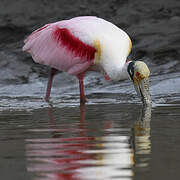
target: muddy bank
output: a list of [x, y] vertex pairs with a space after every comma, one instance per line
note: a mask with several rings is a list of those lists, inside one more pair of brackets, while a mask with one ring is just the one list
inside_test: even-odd
[[140, 59], [146, 62], [150, 67], [153, 75], [179, 71], [180, 69], [180, 35], [179, 31], [180, 27], [180, 1], [176, 0], [159, 0], [151, 2], [147, 0], [142, 1], [138, 0], [119, 0], [121, 1], [114, 0], [110, 1], [100, 0], [101, 1], [95, 0], [88, 1], [78, 0], [75, 2], [71, 0], [66, 1], [62, 0], [46, 1], [48, 0], [32, 0], [34, 1], [24, 0], [15, 1], [11, 0], [0, 0], [0, 59], [1, 57], [0, 66], [0, 81], [1, 85], [6, 84], [20, 84], [28, 83], [32, 78], [47, 77], [48, 68], [34, 63], [29, 55], [21, 51], [23, 44], [23, 40], [29, 33], [42, 25], [47, 23], [82, 15], [93, 15], [101, 17], [111, 21], [126, 31], [132, 39], [133, 43], [133, 47], [131, 55], [131, 59]]

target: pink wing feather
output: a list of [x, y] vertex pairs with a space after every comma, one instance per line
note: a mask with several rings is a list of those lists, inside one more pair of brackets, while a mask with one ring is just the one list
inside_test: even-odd
[[66, 21], [61, 21], [56, 23], [48, 24], [38, 29], [25, 39], [25, 44], [22, 51], [26, 51], [30, 53], [35, 62], [42, 64], [44, 64], [50, 66], [59, 70], [65, 71], [73, 75], [77, 75], [82, 72], [84, 72], [87, 68], [93, 64], [96, 50], [94, 47], [89, 45], [73, 35], [66, 25], [66, 27], [62, 26], [68, 22]]

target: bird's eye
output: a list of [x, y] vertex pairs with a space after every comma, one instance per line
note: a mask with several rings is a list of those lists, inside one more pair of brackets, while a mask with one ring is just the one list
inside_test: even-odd
[[138, 72], [136, 72], [136, 77], [139, 77], [140, 75], [140, 73]]

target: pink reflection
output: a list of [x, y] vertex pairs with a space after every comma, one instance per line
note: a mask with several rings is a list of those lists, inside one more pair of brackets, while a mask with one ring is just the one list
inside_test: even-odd
[[[84, 105], [80, 105], [80, 123], [68, 124], [65, 130], [55, 127], [55, 124], [52, 109], [50, 109], [48, 113], [50, 122], [50, 129], [43, 129], [50, 134], [45, 138], [41, 138], [27, 139], [26, 149], [28, 166], [27, 170], [36, 174], [36, 177], [33, 177], [33, 180], [87, 180], [112, 179], [112, 177], [118, 177], [119, 180], [123, 179], [131, 180], [134, 175], [133, 167], [137, 166], [142, 167], [148, 167], [149, 163], [146, 156], [151, 153], [150, 130], [151, 111], [145, 109], [138, 120], [134, 122], [133, 127], [132, 136], [116, 131], [125, 129], [121, 128], [113, 128], [113, 120], [105, 122], [101, 128], [104, 130], [103, 136], [99, 137], [88, 136], [88, 131], [85, 119], [86, 110]], [[73, 130], [78, 137], [74, 136], [72, 132]], [[142, 155], [146, 155], [144, 159]], [[38, 132], [38, 128], [37, 131], [31, 131], [34, 132]], [[44, 131], [40, 131], [41, 134]], [[70, 133], [70, 137], [68, 137]]]
[[[28, 161], [29, 163], [27, 168], [29, 172], [35, 172], [38, 174], [38, 178], [34, 178], [34, 180], [65, 180], [80, 180], [85, 178], [81, 176], [81, 173], [77, 170], [90, 166], [87, 162], [96, 162], [99, 158], [96, 153], [86, 153], [86, 151], [97, 149], [96, 137], [91, 137], [87, 136], [86, 131], [87, 133], [85, 118], [85, 105], [81, 104], [80, 109], [80, 123], [74, 128], [67, 127], [71, 130], [75, 129], [80, 131], [78, 133], [80, 137], [63, 138], [61, 133], [58, 134], [58, 129], [50, 132], [52, 136], [48, 139], [28, 139], [26, 149]], [[54, 119], [53, 115], [52, 108], [48, 108], [48, 114], [51, 126], [54, 127]], [[111, 127], [110, 122], [108, 122], [103, 129], [109, 128]], [[65, 132], [69, 129], [64, 129]], [[102, 144], [97, 144], [100, 146]]]

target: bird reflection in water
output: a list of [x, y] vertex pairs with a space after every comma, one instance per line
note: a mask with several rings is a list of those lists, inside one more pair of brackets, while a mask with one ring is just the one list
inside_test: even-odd
[[[57, 129], [54, 123], [53, 112], [53, 108], [49, 108], [50, 130], [51, 137], [44, 139], [27, 139], [26, 149], [27, 163], [28, 161], [27, 168], [28, 172], [35, 173], [32, 180], [84, 180], [93, 179], [91, 180], [102, 179], [104, 180], [109, 179], [133, 179], [134, 173], [134, 167], [144, 168], [149, 166], [149, 159], [145, 156], [151, 154], [150, 130], [151, 107], [144, 107], [140, 115], [139, 119], [133, 122], [133, 126], [130, 130], [129, 134], [122, 128], [116, 128], [112, 118], [112, 120], [104, 121], [104, 127], [100, 128], [105, 133], [101, 136], [97, 136], [98, 132], [91, 132], [89, 127], [86, 123], [85, 116], [86, 110], [84, 105], [80, 105], [80, 111], [81, 115], [79, 124], [69, 124], [68, 128], [63, 130]], [[66, 134], [69, 130], [70, 137], [63, 135], [62, 131]], [[75, 130], [77, 131], [73, 138], [71, 131]]]
[[149, 106], [145, 107], [143, 107], [140, 117], [140, 119], [134, 123], [134, 134], [132, 137], [135, 139], [131, 142], [133, 142], [133, 146], [135, 158], [134, 158], [136, 163], [135, 164], [136, 167], [144, 168], [148, 168], [149, 163], [150, 159], [151, 149], [150, 130], [151, 111], [151, 107]]

